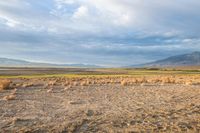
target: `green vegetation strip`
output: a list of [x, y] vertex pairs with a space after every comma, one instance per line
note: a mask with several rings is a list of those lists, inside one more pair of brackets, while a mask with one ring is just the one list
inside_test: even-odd
[[104, 74], [96, 73], [86, 73], [72, 74], [74, 73], [68, 74], [46, 74], [30, 75], [20, 75], [16, 76], [6, 75], [0, 75], [0, 78], [43, 78], [60, 77], [72, 78], [79, 77], [107, 77], [105, 76], [117, 77], [122, 76], [120, 77], [127, 76], [134, 76], [132, 77], [139, 76], [144, 76], [161, 75], [186, 75], [188, 76], [199, 75], [200, 73], [196, 71], [164, 71], [156, 70], [158, 71], [148, 70], [128, 70], [124, 71], [119, 71], [122, 72], [118, 74], [102, 73]]

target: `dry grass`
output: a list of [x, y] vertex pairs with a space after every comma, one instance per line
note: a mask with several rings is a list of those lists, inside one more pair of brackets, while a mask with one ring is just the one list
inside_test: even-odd
[[11, 94], [9, 95], [4, 97], [3, 99], [7, 101], [10, 100], [15, 100], [16, 96], [15, 94]]
[[185, 85], [193, 85], [193, 81], [191, 80], [187, 81], [185, 81]]
[[23, 87], [25, 88], [34, 86], [35, 85], [31, 82], [32, 83], [23, 83], [22, 86]]
[[85, 77], [67, 78], [54, 78], [53, 82], [52, 79], [49, 81], [48, 82], [48, 86], [51, 87], [61, 84], [64, 88], [69, 88], [69, 86], [73, 87], [78, 86], [83, 86], [98, 85], [117, 84], [121, 84], [122, 86], [139, 85], [157, 84], [157, 85], [176, 84], [182, 84], [187, 85], [200, 84], [200, 76], [196, 75], [198, 76], [189, 77], [182, 75], [183, 76], [176, 75], [178, 76], [158, 75], [153, 75], [155, 76], [150, 76], [146, 77], [142, 76], [138, 77], [128, 76], [115, 76], [95, 77]]
[[53, 92], [53, 88], [51, 88], [47, 90], [47, 93], [52, 93]]
[[87, 84], [88, 86], [87, 81], [83, 81], [79, 84], [82, 86], [87, 86]]
[[11, 94], [16, 95], [17, 91], [16, 87], [12, 92]]
[[10, 87], [11, 81], [9, 80], [0, 80], [0, 91], [3, 90], [9, 89]]
[[[41, 79], [39, 80], [43, 80], [47, 83], [45, 85], [46, 87], [44, 88], [53, 88], [60, 85], [67, 90], [67, 88], [82, 86], [101, 85], [106, 85], [113, 84], [111, 85], [119, 84], [123, 86], [139, 85], [143, 86], [144, 85], [152, 84], [157, 85], [178, 84], [188, 85], [188, 86], [192, 85], [196, 85], [200, 84], [200, 75], [189, 76], [185, 75], [154, 75], [150, 76], [95, 76], [75, 77], [71, 78], [63, 77], [58, 77]], [[30, 80], [30, 81], [26, 79], [26, 82], [22, 83], [15, 83], [17, 84], [12, 87], [18, 88], [20, 86], [25, 88], [28, 87], [34, 86], [33, 81]], [[2, 86], [2, 84], [1, 83], [1, 88], [8, 88], [8, 87], [10, 83], [9, 81], [5, 81]]]
[[50, 86], [54, 86], [56, 83], [56, 81], [49, 81], [48, 85]]
[[69, 85], [65, 87], [64, 90], [67, 90], [73, 87], [70, 85]]
[[122, 81], [121, 82], [122, 87], [123, 86], [127, 86], [129, 84], [124, 80]]

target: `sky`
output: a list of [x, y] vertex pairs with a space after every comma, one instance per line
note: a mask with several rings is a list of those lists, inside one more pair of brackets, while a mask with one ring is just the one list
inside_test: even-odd
[[0, 57], [28, 60], [28, 61], [45, 62], [67, 64], [94, 64], [104, 66], [124, 66], [145, 63], [165, 58], [171, 56], [196, 51], [200, 51], [200, 1], [195, 0], [114, 0], [0, 0]]

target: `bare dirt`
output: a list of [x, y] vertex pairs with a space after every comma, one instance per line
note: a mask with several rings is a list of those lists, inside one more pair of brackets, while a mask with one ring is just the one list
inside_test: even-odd
[[28, 67], [0, 67], [0, 76], [13, 76], [30, 75], [38, 75], [59, 74], [100, 74], [98, 75], [105, 74], [126, 74], [126, 72], [122, 71], [123, 70], [117, 71], [113, 71], [104, 69], [86, 68], [47, 68], [43, 67], [43, 68], [38, 67], [34, 68]]
[[[200, 85], [169, 84], [139, 84], [123, 86], [119, 83], [111, 84], [99, 84], [81, 85], [77, 84], [73, 86], [66, 86], [62, 83], [67, 81], [63, 79], [54, 83], [50, 83], [51, 78], [26, 79], [20, 78], [22, 79], [11, 79], [16, 89], [4, 90], [0, 92], [0, 132], [4, 133], [15, 132], [55, 132], [61, 133], [100, 132], [110, 133], [123, 132], [131, 133], [144, 132], [200, 132]], [[5, 100], [4, 97], [12, 94], [16, 98], [9, 100]]]

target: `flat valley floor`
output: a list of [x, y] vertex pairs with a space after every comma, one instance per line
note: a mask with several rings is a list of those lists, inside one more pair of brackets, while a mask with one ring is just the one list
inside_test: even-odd
[[[192, 132], [196, 133], [200, 132], [200, 85], [196, 84], [187, 85], [183, 84], [151, 84], [151, 83], [127, 85], [118, 83], [104, 83], [99, 84], [91, 83], [90, 85], [82, 84], [75, 84], [72, 86], [65, 87], [66, 79], [60, 79], [52, 83], [51, 80], [55, 80], [55, 78], [36, 78], [30, 79], [20, 78], [11, 79], [16, 89], [11, 89], [0, 91], [0, 132], [4, 133], [15, 132], [28, 132], [43, 133], [48, 132], [63, 133], [98, 132], [112, 133], [120, 132], [118, 133], [160, 132]], [[5, 97], [11, 94], [14, 94], [14, 98], [10, 100], [5, 100]]]

